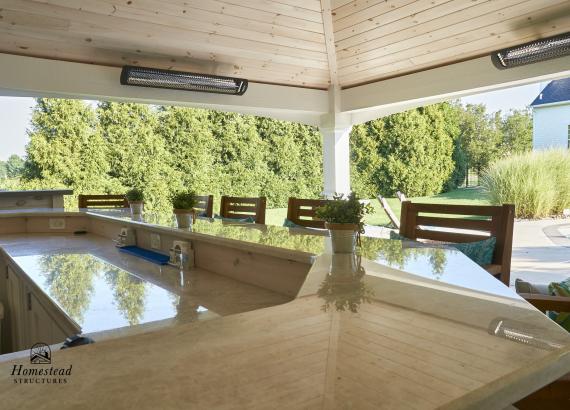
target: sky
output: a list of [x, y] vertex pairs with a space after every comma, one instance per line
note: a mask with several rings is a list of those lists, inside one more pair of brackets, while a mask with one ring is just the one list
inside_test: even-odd
[[[29, 126], [34, 99], [21, 97], [0, 97], [0, 160], [5, 160], [14, 153], [21, 156], [25, 156], [25, 149], [28, 139], [26, 131]], [[489, 113], [500, 110], [506, 113], [512, 109], [522, 109], [529, 105], [539, 92], [539, 84], [533, 84], [509, 89], [468, 96], [461, 99], [464, 104], [485, 104]]]

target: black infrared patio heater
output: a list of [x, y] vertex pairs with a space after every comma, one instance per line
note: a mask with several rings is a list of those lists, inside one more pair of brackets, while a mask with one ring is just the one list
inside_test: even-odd
[[504, 69], [521, 66], [547, 60], [570, 55], [570, 33], [565, 33], [555, 36], [538, 40], [521, 45], [512, 47], [493, 53], [491, 56], [493, 63], [498, 69]]
[[123, 85], [170, 89], [203, 92], [233, 95], [243, 95], [247, 89], [248, 85], [248, 81], [244, 79], [203, 74], [167, 70], [132, 66], [124, 66], [121, 73], [120, 82]]

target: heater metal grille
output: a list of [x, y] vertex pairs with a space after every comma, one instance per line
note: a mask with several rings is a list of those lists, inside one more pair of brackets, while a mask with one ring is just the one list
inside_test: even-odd
[[131, 66], [124, 66], [121, 73], [121, 77], [120, 81], [122, 85], [126, 85], [194, 91], [234, 95], [243, 95], [247, 89], [248, 81], [244, 79], [192, 73]]
[[564, 56], [570, 55], [570, 33], [566, 33], [560, 35], [527, 43], [522, 45], [509, 48], [497, 52], [492, 55], [492, 61], [498, 68], [502, 69], [515, 67]]

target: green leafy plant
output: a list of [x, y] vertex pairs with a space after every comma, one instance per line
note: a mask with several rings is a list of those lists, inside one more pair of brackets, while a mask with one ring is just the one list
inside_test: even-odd
[[143, 202], [144, 200], [144, 195], [143, 191], [137, 188], [133, 188], [128, 191], [125, 196], [129, 202]]
[[337, 195], [333, 196], [333, 200], [329, 202], [325, 205], [316, 209], [316, 216], [321, 219], [329, 223], [348, 224], [353, 224], [358, 225], [358, 233], [364, 233], [364, 226], [363, 219], [365, 215], [373, 212], [373, 207], [369, 204], [361, 203], [359, 199], [354, 192], [345, 198], [343, 195]]
[[186, 192], [179, 192], [173, 195], [172, 200], [172, 204], [174, 209], [189, 210], [196, 206], [197, 202], [197, 198], [195, 193], [191, 191]]

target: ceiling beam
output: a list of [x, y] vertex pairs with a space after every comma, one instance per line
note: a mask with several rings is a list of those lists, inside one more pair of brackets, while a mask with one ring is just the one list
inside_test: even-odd
[[207, 108], [268, 117], [314, 125], [318, 125], [322, 115], [329, 113], [329, 100], [328, 91], [249, 82], [248, 91], [242, 96], [227, 95], [119, 85], [120, 68], [68, 62], [21, 56], [0, 53], [0, 65], [2, 72], [0, 79], [0, 94], [37, 97], [78, 98], [82, 99], [133, 102], [162, 105], [172, 105]]
[[338, 73], [337, 68], [337, 61], [335, 45], [334, 32], [332, 18], [332, 13], [331, 0], [321, 0], [321, 4], [324, 34], [326, 50], [327, 52], [331, 86], [335, 87], [339, 87]]

